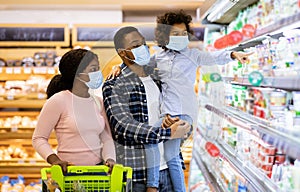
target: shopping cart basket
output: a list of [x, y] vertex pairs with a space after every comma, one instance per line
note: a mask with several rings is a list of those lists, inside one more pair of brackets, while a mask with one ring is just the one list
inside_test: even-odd
[[[112, 172], [109, 176], [108, 172], [109, 168], [105, 165], [93, 166], [67, 166], [67, 173], [64, 175], [60, 166], [58, 165], [54, 165], [49, 168], [41, 168], [41, 175], [44, 184], [47, 180], [51, 177], [59, 186], [62, 192], [74, 192], [74, 185], [79, 184], [83, 189], [80, 191], [91, 192], [130, 192], [132, 189], [132, 169], [129, 167], [125, 167], [119, 164], [115, 164], [112, 171]], [[43, 186], [43, 191], [48, 191], [45, 183]]]

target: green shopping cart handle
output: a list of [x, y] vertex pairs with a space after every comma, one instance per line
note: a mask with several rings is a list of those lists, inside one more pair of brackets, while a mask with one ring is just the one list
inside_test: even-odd
[[130, 167], [123, 167], [126, 173], [127, 173], [126, 176], [127, 179], [132, 179], [132, 168]]
[[67, 172], [70, 173], [81, 174], [88, 173], [99, 172], [108, 173], [109, 169], [109, 167], [104, 165], [100, 165], [102, 166], [68, 166], [67, 168]]
[[47, 174], [50, 173], [51, 173], [51, 168], [42, 168], [41, 171], [41, 179], [43, 180], [47, 180]]

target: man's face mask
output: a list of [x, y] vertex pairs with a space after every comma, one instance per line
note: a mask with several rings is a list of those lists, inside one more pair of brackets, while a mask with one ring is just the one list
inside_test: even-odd
[[[150, 53], [148, 47], [146, 45], [142, 45], [136, 48], [134, 48], [130, 50], [132, 53], [135, 59], [133, 60], [127, 57], [126, 58], [134, 62], [139, 65], [144, 66], [142, 65], [147, 65], [149, 63], [150, 59]], [[124, 49], [126, 51], [130, 51], [125, 49]]]
[[185, 36], [169, 36], [169, 43], [165, 46], [169, 49], [175, 50], [176, 51], [180, 51], [187, 47], [189, 43], [189, 40], [187, 35]]

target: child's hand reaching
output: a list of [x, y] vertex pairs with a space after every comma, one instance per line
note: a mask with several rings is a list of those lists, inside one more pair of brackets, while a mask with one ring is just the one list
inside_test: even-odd
[[164, 117], [161, 127], [163, 128], [167, 128], [169, 127], [176, 122], [180, 120], [179, 117], [175, 117], [173, 118], [168, 114]]
[[231, 55], [232, 59], [236, 59], [242, 63], [243, 64], [248, 64], [250, 62], [249, 57], [249, 56], [253, 54], [253, 52], [248, 53], [240, 52], [235, 52], [235, 51], [231, 53]]

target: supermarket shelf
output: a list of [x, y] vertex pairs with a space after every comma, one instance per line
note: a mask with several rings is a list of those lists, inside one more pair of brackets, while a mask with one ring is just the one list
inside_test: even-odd
[[[252, 170], [250, 173], [248, 169], [247, 171], [245, 168], [244, 162], [238, 159], [236, 156], [237, 155], [232, 148], [226, 147], [225, 147], [216, 141], [212, 141], [200, 133], [200, 131], [197, 133], [207, 141], [213, 142], [219, 149], [220, 151], [220, 156], [229, 162], [233, 169], [239, 173], [247, 182], [245, 183], [247, 188], [247, 191], [274, 191], [267, 188], [269, 190], [265, 190], [266, 186], [265, 188], [261, 183], [260, 179], [258, 180], [254, 177], [252, 175]], [[195, 157], [197, 163], [199, 158], [202, 162], [201, 157], [200, 155]], [[224, 186], [222, 190], [223, 191], [227, 191], [229, 190], [224, 190]], [[199, 150], [195, 150], [196, 152]], [[208, 168], [207, 168], [208, 170], [210, 169]]]
[[194, 157], [193, 158], [198, 166], [202, 173], [205, 178], [206, 181], [210, 187], [214, 189], [213, 191], [220, 192], [222, 192], [229, 191], [225, 189], [222, 184], [217, 181], [217, 179], [208, 166], [207, 167], [204, 161], [203, 163], [201, 156], [197, 151], [198, 150], [194, 150], [195, 152], [193, 154]]
[[0, 67], [0, 81], [6, 81], [10, 80], [14, 81], [19, 80], [27, 80], [32, 76], [41, 76], [46, 79], [52, 78], [54, 75], [58, 73], [58, 68], [56, 67]]
[[282, 32], [286, 29], [291, 29], [300, 28], [300, 21], [299, 23], [300, 17], [300, 12], [296, 14], [285, 18], [280, 19], [277, 21], [273, 23], [263, 27], [257, 30], [254, 37], [245, 39], [240, 43], [237, 45], [225, 48], [228, 50], [237, 51], [241, 51], [245, 49], [262, 43], [262, 41], [268, 38], [278, 38], [283, 36]]
[[220, 140], [219, 140], [217, 144], [215, 142], [216, 146], [220, 149], [222, 155], [229, 161], [230, 161], [235, 168], [244, 178], [247, 178], [247, 182], [249, 182], [247, 186], [248, 191], [266, 191], [279, 192], [280, 188], [258, 169], [248, 162], [242, 161], [239, 154], [236, 153], [234, 149], [225, 143]]
[[266, 35], [265, 34], [272, 36], [275, 35], [277, 35], [283, 31], [284, 30], [283, 27], [290, 28], [295, 28], [300, 27], [300, 22], [299, 24], [300, 16], [300, 12], [297, 13], [297, 14], [284, 18], [280, 19], [274, 23], [264, 27], [256, 31], [256, 36]]
[[14, 179], [18, 178], [19, 175], [22, 175], [25, 179], [25, 181], [28, 185], [30, 182], [36, 182], [41, 179], [41, 177], [40, 170], [45, 167], [50, 167], [50, 165], [46, 163], [39, 163], [37, 164], [0, 164], [0, 177], [1, 177], [5, 175], [9, 175], [10, 179]]
[[0, 108], [38, 108], [36, 109], [42, 108], [46, 100], [44, 99], [37, 100], [23, 99], [18, 99], [16, 100], [1, 100], [0, 103]]
[[[300, 90], [300, 78], [298, 77], [264, 77], [262, 84], [261, 83], [260, 87], [270, 87], [279, 89], [290, 90]], [[240, 77], [236, 78], [230, 77], [222, 77], [223, 81], [233, 84], [243, 85], [248, 86], [252, 86], [249, 81], [248, 78], [249, 77]]]
[[[226, 2], [225, 5], [223, 1], [217, 1], [204, 15], [202, 19], [202, 24], [224, 24], [222, 25], [228, 24], [235, 19], [238, 14], [239, 11], [258, 1], [259, 0], [231, 0]], [[220, 16], [218, 15], [223, 14]], [[214, 15], [216, 16], [211, 16]]]
[[[24, 116], [28, 116], [32, 117], [30, 116], [36, 117], [38, 116], [40, 112], [38, 111], [0, 111], [0, 117], [6, 117], [19, 116], [23, 117]], [[1, 100], [0, 102], [1, 104]]]
[[[220, 156], [227, 160], [238, 173], [247, 180], [246, 186], [249, 191], [272, 191], [276, 192], [280, 191], [280, 190], [275, 183], [271, 181], [268, 177], [255, 167], [250, 163], [250, 162], [242, 160], [245, 159], [239, 154], [230, 146], [219, 139], [213, 141], [205, 136], [201, 134], [202, 133], [198, 130], [197, 129], [197, 134], [198, 134], [207, 141], [213, 142], [219, 149], [220, 151]], [[201, 159], [201, 156], [197, 149], [193, 154], [194, 155], [196, 151], [197, 153], [195, 154], [199, 154], [195, 158], [196, 160]]]
[[268, 122], [264, 120], [246, 113], [236, 109], [232, 107], [227, 107], [225, 111], [229, 115], [234, 116], [232, 117], [238, 118], [251, 123], [251, 127], [256, 130], [260, 133], [261, 137], [264, 141], [269, 143], [279, 148], [284, 150], [290, 157], [299, 158], [300, 158], [300, 141], [299, 139], [300, 131], [296, 132], [292, 132], [282, 127], [276, 127], [276, 125], [272, 125]]
[[[8, 140], [13, 139], [11, 140], [18, 139], [29, 139], [31, 143], [31, 140], [32, 136], [34, 129], [35, 128], [31, 128], [31, 131], [25, 131], [27, 132], [23, 131], [9, 132], [0, 132], [0, 141], [1, 139], [0, 143], [4, 140]], [[55, 139], [55, 134], [53, 133], [51, 134], [49, 139]]]
[[[202, 160], [200, 157], [199, 158], [195, 158], [195, 160], [202, 173], [205, 178], [206, 182], [209, 183], [209, 186], [214, 188], [214, 191], [222, 192], [227, 191], [222, 184], [218, 182], [216, 177], [212, 172], [206, 165]], [[197, 151], [195, 154], [196, 155]]]
[[283, 128], [279, 128], [272, 125], [267, 121], [246, 113], [240, 110], [236, 109], [232, 107], [227, 107], [223, 109], [217, 108], [212, 105], [208, 104], [205, 107], [205, 108], [223, 117], [232, 122], [234, 122], [234, 118], [240, 122], [244, 122], [244, 125], [238, 124], [243, 128], [250, 127], [250, 129], [255, 129], [259, 133], [261, 138], [265, 141], [279, 148], [284, 150], [289, 156], [296, 158], [300, 158], [300, 141], [298, 137], [299, 132], [290, 132]]
[[[19, 138], [21, 139], [12, 138], [8, 139], [7, 137], [1, 136], [0, 139], [0, 144], [2, 148], [2, 146], [17, 145], [28, 146], [32, 147], [32, 142], [31, 138]], [[49, 141], [50, 145], [57, 145], [57, 140], [53, 138], [51, 138], [47, 141]]]
[[34, 158], [29, 159], [25, 159], [13, 158], [15, 159], [4, 160], [0, 160], [0, 166], [3, 165], [10, 165], [27, 166], [25, 167], [32, 165], [30, 166], [35, 165], [46, 166], [50, 165], [44, 160], [40, 159], [32, 159]]

